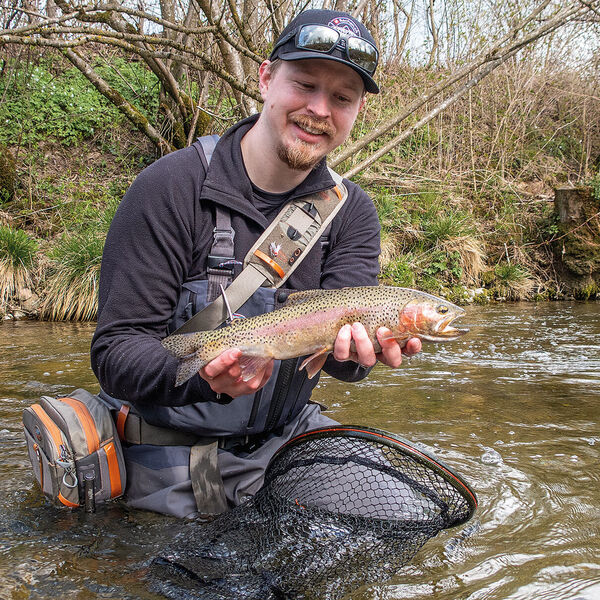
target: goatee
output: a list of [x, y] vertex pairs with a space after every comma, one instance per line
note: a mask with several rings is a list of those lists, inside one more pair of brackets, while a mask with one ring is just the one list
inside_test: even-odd
[[[290, 168], [294, 170], [305, 171], [312, 169], [324, 158], [324, 155], [318, 152], [313, 145], [301, 140], [296, 140], [292, 145], [286, 146], [282, 143], [278, 144], [277, 151], [278, 157]], [[333, 137], [335, 134], [335, 129], [327, 122], [316, 119], [307, 115], [297, 115], [291, 121], [303, 129], [315, 131]]]
[[312, 170], [324, 156], [320, 155], [316, 156], [313, 148], [304, 142], [297, 140], [292, 147], [285, 146], [282, 142], [277, 148], [278, 158], [283, 162], [291, 169], [301, 171]]

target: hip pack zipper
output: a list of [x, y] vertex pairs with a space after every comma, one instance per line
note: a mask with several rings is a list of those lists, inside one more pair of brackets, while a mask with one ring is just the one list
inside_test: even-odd
[[73, 408], [82, 425], [88, 448], [90, 454], [98, 450], [100, 446], [100, 442], [94, 421], [85, 404], [82, 402], [73, 398], [66, 397], [58, 399]]

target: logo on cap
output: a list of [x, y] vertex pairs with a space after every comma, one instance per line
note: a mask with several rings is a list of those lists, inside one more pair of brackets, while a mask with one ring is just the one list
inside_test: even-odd
[[344, 33], [348, 32], [360, 37], [361, 37], [360, 29], [359, 28], [355, 21], [348, 17], [344, 16], [338, 16], [331, 20], [327, 25]]

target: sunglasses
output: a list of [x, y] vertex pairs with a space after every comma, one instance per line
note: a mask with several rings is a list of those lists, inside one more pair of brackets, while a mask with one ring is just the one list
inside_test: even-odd
[[346, 34], [326, 25], [308, 24], [303, 26], [296, 32], [292, 32], [277, 44], [274, 50], [288, 41], [295, 35], [295, 44], [296, 48], [327, 54], [331, 54], [336, 48], [344, 52], [348, 61], [372, 75], [376, 69], [378, 62], [378, 52], [374, 45], [362, 38]]

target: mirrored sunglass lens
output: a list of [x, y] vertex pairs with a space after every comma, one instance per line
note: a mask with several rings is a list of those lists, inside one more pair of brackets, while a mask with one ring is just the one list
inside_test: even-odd
[[317, 51], [326, 52], [330, 51], [335, 45], [339, 38], [339, 34], [335, 31], [327, 27], [319, 26], [309, 26], [302, 28], [299, 34], [297, 45], [300, 48], [304, 48]]
[[371, 74], [375, 71], [377, 64], [377, 53], [374, 47], [369, 43], [359, 38], [353, 37], [348, 39], [348, 56], [351, 61]]

